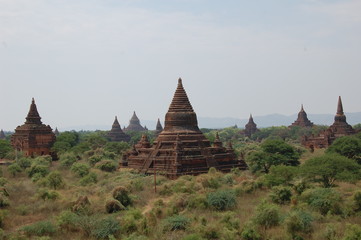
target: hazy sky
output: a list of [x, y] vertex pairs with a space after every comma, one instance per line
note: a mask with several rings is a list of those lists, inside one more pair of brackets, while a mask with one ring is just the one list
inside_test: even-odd
[[247, 118], [251, 112], [255, 116], [277, 113], [290, 115], [298, 112], [302, 102], [307, 113], [335, 113], [338, 95], [342, 96], [345, 112], [361, 112], [361, 0], [355, 0], [233, 0], [50, 0], [0, 0], [0, 128], [11, 130], [24, 122], [33, 96], [44, 123], [60, 129], [81, 125], [111, 125], [116, 114], [121, 125], [127, 125], [134, 109], [141, 120], [163, 120], [175, 90], [178, 78], [182, 77], [185, 89], [198, 116]]

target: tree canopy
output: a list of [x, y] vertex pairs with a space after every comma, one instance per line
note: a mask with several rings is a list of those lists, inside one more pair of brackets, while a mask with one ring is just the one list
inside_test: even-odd
[[355, 160], [336, 154], [324, 154], [324, 155], [317, 157], [312, 158], [305, 162], [301, 167], [301, 174], [306, 177], [316, 182], [320, 182], [326, 188], [334, 186], [336, 180], [347, 181], [352, 181], [360, 179], [361, 167]]
[[300, 164], [299, 160], [300, 154], [297, 149], [280, 139], [268, 139], [263, 142], [260, 146], [261, 147], [260, 151], [256, 151], [249, 154], [247, 158], [252, 171], [254, 172], [258, 171], [262, 171], [268, 173], [271, 166], [278, 165], [282, 165], [280, 164], [291, 166], [296, 166]]
[[345, 136], [339, 138], [335, 140], [331, 146], [325, 151], [328, 153], [336, 153], [346, 157], [354, 159], [360, 164], [361, 164], [361, 140], [359, 137], [353, 136]]

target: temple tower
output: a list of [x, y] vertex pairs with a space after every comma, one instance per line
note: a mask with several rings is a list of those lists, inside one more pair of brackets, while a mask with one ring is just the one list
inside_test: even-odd
[[228, 171], [235, 167], [244, 169], [248, 167], [243, 160], [238, 160], [232, 148], [227, 148], [223, 147], [218, 138], [216, 143], [212, 146], [210, 142], [198, 128], [197, 117], [190, 103], [187, 95], [183, 87], [181, 79], [178, 79], [178, 85], [168, 111], [165, 117], [165, 125], [163, 130], [150, 147], [146, 146], [144, 138], [137, 144], [134, 149], [124, 155], [123, 165], [137, 169], [143, 173], [153, 173], [154, 171], [161, 172], [171, 178], [182, 175], [189, 174], [193, 175], [208, 172], [209, 168], [213, 167], [223, 171]]
[[160, 121], [159, 117], [158, 119], [155, 132], [156, 136], [158, 136], [163, 130], [163, 128], [160, 122]]
[[255, 133], [258, 131], [257, 126], [254, 121], [252, 115], [253, 114], [250, 114], [249, 121], [245, 126], [245, 128], [244, 132], [245, 136], [250, 137]]
[[54, 133], [56, 137], [59, 136], [60, 133], [59, 132], [56, 126], [56, 130], [55, 128]]
[[11, 143], [14, 148], [18, 151], [24, 152], [26, 156], [47, 155], [51, 155], [51, 150], [50, 150], [56, 139], [55, 135], [52, 131], [51, 127], [42, 123], [41, 118], [37, 110], [34, 98], [33, 97], [29, 112], [26, 118], [26, 122], [22, 125], [16, 128], [14, 133], [11, 138]]
[[127, 128], [125, 128], [125, 132], [130, 131], [138, 131], [138, 132], [142, 131], [146, 131], [146, 129], [141, 126], [140, 121], [135, 112], [134, 110], [132, 118], [130, 119], [129, 124]]
[[346, 121], [346, 117], [343, 111], [343, 107], [341, 98], [339, 95], [338, 101], [337, 110], [336, 114], [334, 118], [334, 122], [329, 128], [330, 131], [334, 134], [336, 138], [341, 136], [345, 136], [355, 134], [355, 130], [353, 129], [351, 125], [349, 125]]
[[110, 141], [115, 142], [122, 142], [120, 141], [129, 142], [131, 137], [123, 132], [117, 119], [117, 116], [115, 116], [115, 119], [111, 129], [108, 134], [108, 137]]
[[0, 140], [5, 140], [6, 138], [5, 134], [2, 128], [0, 131]]
[[312, 127], [313, 125], [313, 123], [309, 120], [305, 111], [304, 112], [303, 103], [301, 106], [301, 109], [299, 113], [298, 112], [298, 117], [296, 121], [289, 126], [291, 127], [295, 126], [304, 127]]

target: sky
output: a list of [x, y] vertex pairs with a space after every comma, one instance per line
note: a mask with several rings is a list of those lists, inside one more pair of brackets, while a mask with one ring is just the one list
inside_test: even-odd
[[179, 76], [183, 79], [183, 85], [197, 115], [204, 117], [223, 117], [248, 118], [249, 114], [260, 116], [276, 113], [290, 115], [298, 112], [302, 103], [307, 113], [335, 113], [338, 95], [342, 97], [345, 112], [361, 112], [361, 0], [224, 0], [51, 0], [0, 0], [0, 129], [11, 130], [24, 123], [33, 96], [43, 122], [61, 130], [78, 126], [111, 125], [116, 114], [121, 125], [127, 125], [134, 110], [141, 120], [163, 120], [173, 96]]

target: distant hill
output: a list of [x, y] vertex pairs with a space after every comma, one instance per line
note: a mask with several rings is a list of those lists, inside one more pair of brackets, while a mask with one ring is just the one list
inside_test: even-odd
[[[244, 128], [249, 119], [227, 118], [198, 117], [199, 128], [221, 128], [230, 127], [236, 125], [240, 128]], [[269, 114], [271, 115], [257, 116], [253, 116], [255, 122], [259, 128], [274, 126], [287, 126], [293, 123], [297, 119], [297, 114], [292, 115], [288, 116], [279, 114]], [[331, 125], [334, 120], [334, 114], [308, 114], [308, 118], [314, 123], [318, 125]], [[111, 126], [107, 125], [84, 125], [80, 126], [76, 126], [68, 127], [64, 129], [59, 128], [60, 131], [71, 130], [110, 130]], [[361, 112], [354, 113], [345, 113], [347, 117], [347, 122], [352, 125], [356, 124], [361, 123]], [[141, 120], [141, 124], [151, 130], [154, 130], [156, 126], [156, 121], [150, 120]], [[163, 128], [165, 124], [162, 122]]]

